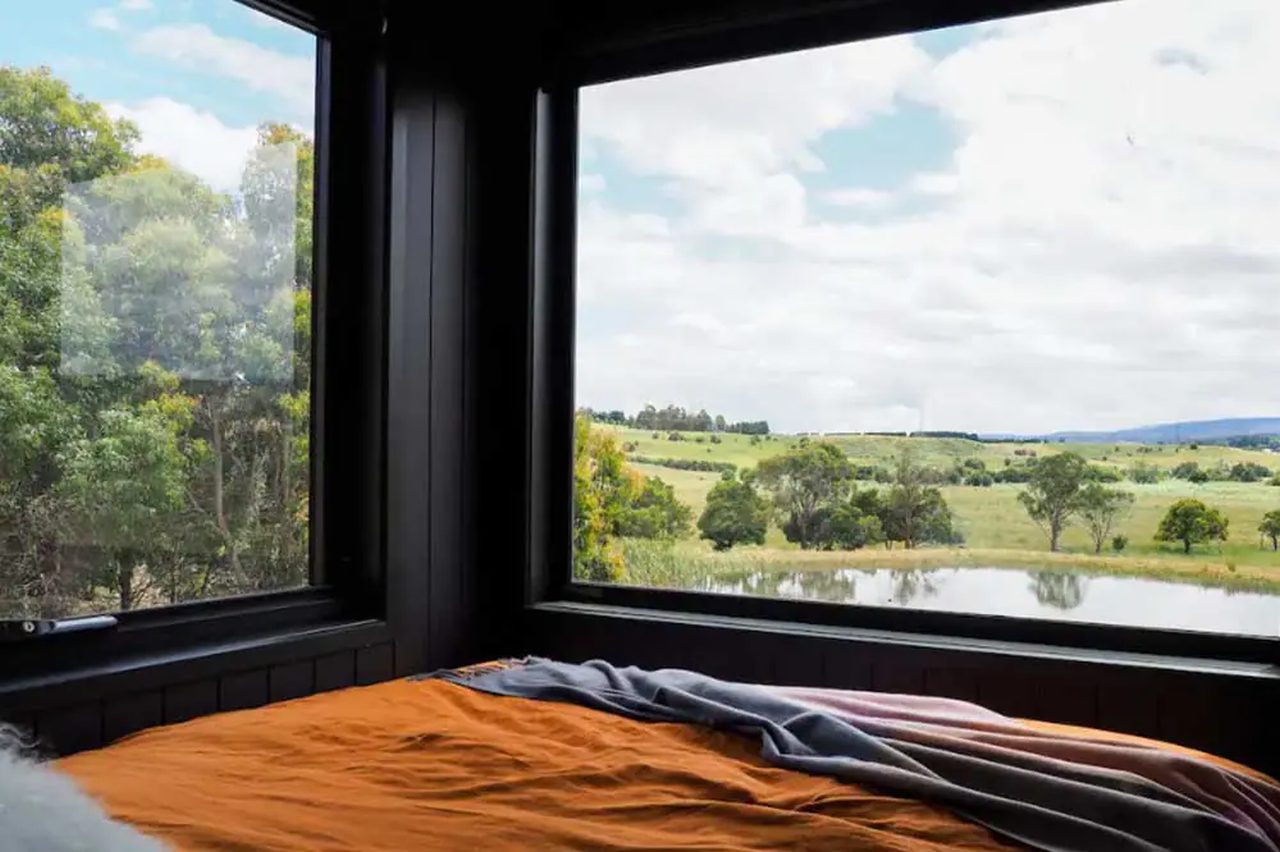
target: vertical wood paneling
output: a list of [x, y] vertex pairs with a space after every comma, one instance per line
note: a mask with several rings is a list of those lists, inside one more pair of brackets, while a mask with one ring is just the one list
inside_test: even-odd
[[1034, 717], [1041, 720], [1074, 725], [1097, 726], [1098, 688], [1097, 681], [1091, 678], [1077, 676], [1070, 678], [1044, 678], [1037, 683], [1034, 695]]
[[435, 137], [435, 96], [428, 88], [407, 79], [395, 95], [391, 174], [387, 364], [387, 491], [386, 502], [387, 620], [394, 626], [413, 625], [413, 632], [425, 635], [419, 646], [407, 641], [401, 649], [401, 664], [411, 672], [425, 669], [434, 620], [441, 608], [432, 604], [432, 498], [431, 413], [433, 330], [431, 319]]
[[871, 690], [873, 685], [872, 668], [869, 655], [863, 649], [853, 645], [819, 642], [823, 668], [820, 684], [827, 687], [854, 690]]
[[38, 714], [36, 724], [41, 749], [57, 756], [100, 747], [103, 743], [102, 734], [103, 719], [101, 703], [96, 701], [68, 707], [58, 708]]
[[1017, 718], [1026, 718], [1034, 716], [1036, 711], [1035, 690], [1035, 680], [1020, 672], [1003, 670], [978, 672], [977, 703], [1002, 714]]
[[451, 93], [437, 93], [433, 129], [434, 137], [431, 181], [430, 258], [430, 428], [426, 437], [430, 446], [430, 535], [428, 665], [433, 668], [463, 663], [464, 638], [460, 634], [466, 564], [462, 558], [463, 540], [463, 447], [467, 426], [463, 419], [465, 366], [464, 305], [467, 242], [466, 119], [463, 104]]
[[321, 692], [344, 688], [353, 685], [355, 681], [355, 653], [351, 651], [345, 651], [317, 658], [314, 663], [315, 692]]
[[906, 694], [920, 694], [924, 687], [924, 677], [922, 668], [908, 657], [896, 655], [874, 660], [872, 664], [872, 689], [880, 692]]
[[269, 670], [269, 697], [272, 702], [287, 700], [312, 694], [315, 690], [315, 663], [309, 660], [274, 666]]
[[1159, 724], [1160, 687], [1148, 677], [1131, 676], [1127, 678], [1112, 677], [1101, 680], [1097, 692], [1097, 724], [1102, 727], [1143, 736], [1158, 737], [1160, 733]]
[[163, 719], [166, 724], [174, 724], [218, 711], [218, 683], [215, 679], [168, 686], [163, 690]]
[[159, 689], [106, 700], [103, 705], [103, 717], [102, 721], [103, 741], [109, 743], [127, 735], [144, 729], [162, 724], [164, 720], [164, 693]]
[[268, 669], [256, 670], [226, 675], [221, 678], [219, 684], [219, 710], [230, 711], [261, 706], [269, 703]]
[[976, 672], [970, 669], [958, 667], [942, 667], [932, 666], [924, 670], [923, 686], [923, 694], [972, 702], [977, 701], [979, 692]]
[[356, 652], [356, 683], [360, 685], [367, 685], [390, 679], [394, 674], [393, 648], [389, 643], [368, 648], [361, 649]]

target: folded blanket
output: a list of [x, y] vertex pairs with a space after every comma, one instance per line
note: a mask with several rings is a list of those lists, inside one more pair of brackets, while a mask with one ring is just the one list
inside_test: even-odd
[[1206, 852], [1213, 850], [1280, 852], [1280, 787], [1270, 780], [1152, 747], [1123, 745], [1040, 732], [974, 705], [941, 699], [730, 683], [684, 670], [647, 671], [595, 661], [576, 665], [532, 658], [505, 666], [441, 672], [434, 675], [487, 693], [569, 702], [646, 721], [697, 723], [760, 736], [764, 758], [783, 768], [835, 777], [949, 807], [962, 816], [1034, 848], [1059, 852]]

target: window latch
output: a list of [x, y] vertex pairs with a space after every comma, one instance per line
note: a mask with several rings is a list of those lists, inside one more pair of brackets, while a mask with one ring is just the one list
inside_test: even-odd
[[38, 619], [14, 620], [0, 620], [0, 642], [16, 642], [50, 636], [98, 630], [114, 629], [118, 623], [117, 617], [109, 615], [97, 615], [58, 620]]

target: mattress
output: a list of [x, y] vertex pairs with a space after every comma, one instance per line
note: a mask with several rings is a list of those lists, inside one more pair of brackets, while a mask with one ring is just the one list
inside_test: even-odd
[[396, 680], [142, 732], [103, 750], [68, 757], [58, 764], [112, 815], [181, 850], [606, 849], [762, 849], [1005, 850], [1019, 847], [939, 807], [883, 794], [837, 780], [771, 767], [759, 755], [759, 744], [745, 737], [696, 725], [640, 722], [576, 705], [486, 694], [440, 680]]

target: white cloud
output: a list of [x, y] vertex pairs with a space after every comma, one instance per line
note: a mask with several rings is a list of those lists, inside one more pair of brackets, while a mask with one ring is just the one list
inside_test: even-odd
[[[1280, 6], [1268, 0], [1128, 0], [984, 25], [973, 42], [936, 63], [899, 38], [605, 86], [583, 93], [582, 112], [587, 146], [608, 145], [631, 171], [671, 182], [681, 210], [665, 219], [613, 209], [608, 189], [584, 206], [580, 231], [579, 397], [582, 403], [607, 407], [676, 402], [796, 429], [960, 429], [1018, 431], [1125, 426], [1165, 420], [1280, 413], [1280, 394], [1270, 377], [1280, 357], [1279, 246], [1273, 225], [1280, 202]], [[949, 164], [910, 176], [899, 191], [852, 186], [812, 193], [805, 188], [824, 167], [815, 144], [825, 132], [871, 123], [907, 101], [936, 109], [960, 137]], [[824, 217], [814, 200], [878, 213], [872, 223]]]
[[821, 196], [822, 200], [834, 206], [863, 209], [879, 209], [890, 205], [895, 199], [895, 194], [887, 191], [861, 187], [846, 188], [826, 191]]
[[168, 98], [156, 97], [131, 106], [107, 104], [106, 109], [113, 117], [129, 119], [139, 126], [141, 134], [140, 151], [158, 156], [200, 177], [216, 190], [227, 192], [237, 192], [245, 163], [257, 140], [257, 130], [252, 126], [240, 128], [226, 126], [214, 115]]
[[153, 8], [153, 4], [152, 0], [121, 0], [120, 4], [120, 8], [127, 11], [145, 11]]
[[245, 40], [218, 35], [203, 24], [156, 26], [138, 35], [132, 42], [134, 50], [173, 62], [184, 67], [233, 79], [254, 91], [266, 92], [279, 98], [297, 116], [308, 118], [313, 112], [315, 93], [315, 61], [281, 53]]
[[89, 17], [89, 24], [94, 28], [111, 31], [119, 31], [122, 25], [112, 9], [105, 8], [101, 8], [93, 11]]
[[579, 191], [586, 193], [598, 193], [604, 191], [607, 185], [606, 180], [603, 175], [592, 173], [584, 173], [579, 176], [578, 185]]

